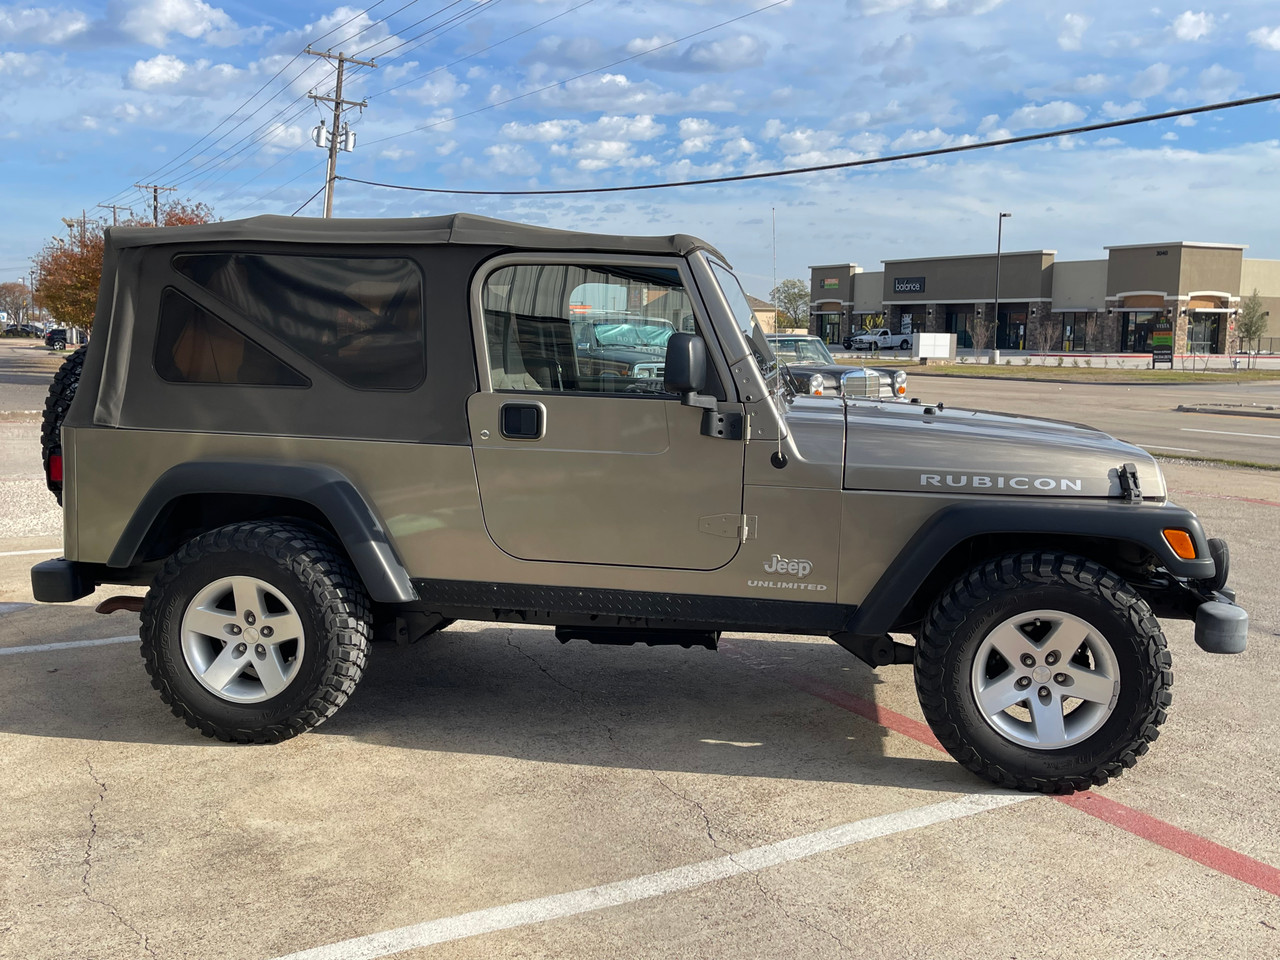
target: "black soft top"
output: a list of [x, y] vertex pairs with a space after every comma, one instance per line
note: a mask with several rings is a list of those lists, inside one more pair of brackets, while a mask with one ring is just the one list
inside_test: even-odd
[[474, 245], [539, 250], [684, 255], [703, 249], [724, 260], [723, 255], [708, 243], [690, 235], [636, 236], [598, 234], [541, 227], [463, 213], [435, 217], [380, 219], [323, 219], [266, 215], [250, 218], [199, 225], [161, 228], [119, 227], [108, 228], [108, 245], [118, 249], [163, 244], [230, 242], [256, 242], [362, 244]]

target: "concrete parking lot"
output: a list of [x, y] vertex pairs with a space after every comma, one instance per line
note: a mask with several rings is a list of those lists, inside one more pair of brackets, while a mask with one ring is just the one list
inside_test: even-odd
[[170, 715], [148, 683], [137, 649], [136, 614], [95, 615], [92, 598], [65, 606], [32, 605], [27, 568], [59, 548], [58, 513], [38, 478], [37, 423], [0, 423], [0, 872], [0, 956], [30, 958], [681, 957], [1280, 957], [1280, 757], [1274, 749], [1280, 604], [1273, 571], [1280, 565], [1280, 474], [1175, 462], [1165, 466], [1173, 496], [1233, 547], [1233, 583], [1253, 617], [1248, 652], [1215, 659], [1193, 646], [1190, 623], [1166, 622], [1176, 678], [1172, 716], [1148, 757], [1112, 785], [1065, 800], [992, 790], [937, 750], [921, 720], [908, 667], [872, 671], [831, 642], [815, 638], [731, 635], [718, 651], [559, 645], [549, 630], [462, 622], [420, 646], [376, 645], [362, 685], [340, 714], [316, 732], [274, 747], [234, 747], [205, 740]]

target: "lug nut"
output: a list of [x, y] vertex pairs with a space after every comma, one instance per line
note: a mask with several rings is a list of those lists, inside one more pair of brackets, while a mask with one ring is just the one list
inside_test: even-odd
[[244, 655], [247, 649], [246, 643], [238, 643], [234, 649], [233, 654], [237, 658]]
[[1041, 686], [1038, 691], [1039, 698], [1043, 701], [1049, 700], [1051, 695], [1048, 686]]
[[1023, 653], [1020, 658], [1021, 663], [1027, 668], [1034, 667], [1036, 663], [1035, 659], [1030, 653]]
[[1055, 650], [1048, 653], [1045, 659], [1047, 664], [1051, 666], [1057, 663], [1060, 658], [1059, 652]]
[[273, 634], [273, 629], [269, 626], [265, 626], [260, 629], [260, 635], [264, 638], [270, 638]]
[[231, 624], [227, 624], [225, 629], [230, 635], [235, 636], [240, 635], [242, 631], [239, 625], [233, 623]]
[[256, 622], [255, 614], [251, 611], [245, 611], [244, 618], [246, 623], [251, 626]]
[[1024, 676], [1018, 678], [1015, 682], [1015, 687], [1019, 689], [1025, 689], [1031, 685], [1031, 678]]
[[257, 644], [255, 647], [255, 653], [258, 658], [261, 659], [265, 658], [266, 652], [266, 647], [262, 644]]
[[1070, 678], [1065, 673], [1056, 673], [1053, 678], [1054, 682], [1060, 685], [1068, 685], [1070, 682]]

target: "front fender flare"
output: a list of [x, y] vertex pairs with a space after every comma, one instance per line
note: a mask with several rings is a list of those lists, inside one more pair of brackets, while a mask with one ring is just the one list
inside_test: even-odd
[[[1193, 512], [1170, 504], [1129, 504], [1116, 501], [1096, 501], [1077, 503], [1012, 502], [1005, 498], [997, 502], [965, 502], [944, 507], [927, 520], [902, 549], [856, 610], [846, 630], [861, 635], [877, 635], [889, 632], [942, 558], [964, 541], [985, 534], [1029, 534], [1073, 536], [1133, 543], [1153, 553], [1170, 573], [1179, 578], [1197, 580], [1214, 577], [1215, 567], [1203, 529]], [[1179, 559], [1161, 533], [1166, 527], [1188, 530], [1196, 549], [1196, 559]]]
[[338, 470], [325, 464], [248, 461], [200, 461], [175, 465], [159, 477], [143, 497], [106, 562], [109, 568], [128, 568], [139, 562], [139, 553], [162, 511], [178, 497], [196, 494], [240, 494], [278, 497], [304, 502], [314, 507], [329, 521], [374, 601], [385, 603], [409, 603], [420, 599], [399, 559], [380, 520], [352, 481]]

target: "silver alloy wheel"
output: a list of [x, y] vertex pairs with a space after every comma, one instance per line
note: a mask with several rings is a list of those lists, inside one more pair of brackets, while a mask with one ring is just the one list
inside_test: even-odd
[[259, 703], [280, 694], [293, 680], [301, 667], [305, 647], [303, 622], [286, 596], [270, 584], [250, 576], [233, 576], [215, 580], [203, 587], [186, 607], [181, 624], [181, 647], [186, 664], [200, 684], [219, 698], [236, 703]]
[[1119, 664], [1110, 644], [1098, 630], [1083, 619], [1062, 611], [1037, 610], [1021, 613], [997, 625], [984, 638], [971, 667], [971, 688], [979, 710], [988, 724], [1010, 742], [1036, 750], [1057, 750], [1077, 744], [1097, 732], [1113, 712], [1120, 688]]

